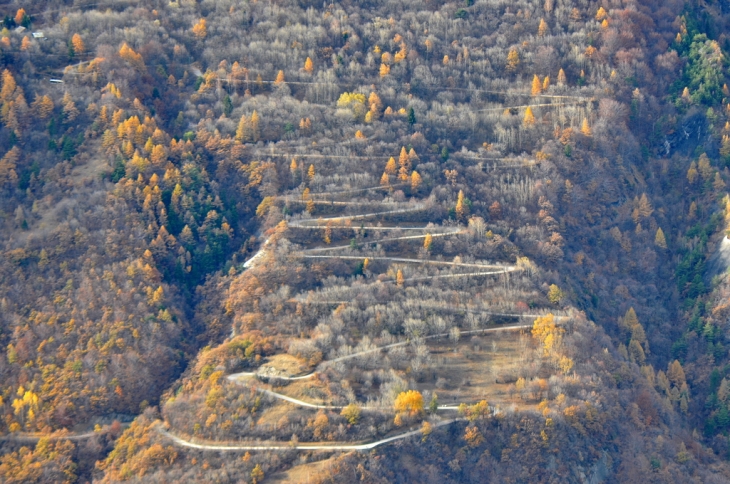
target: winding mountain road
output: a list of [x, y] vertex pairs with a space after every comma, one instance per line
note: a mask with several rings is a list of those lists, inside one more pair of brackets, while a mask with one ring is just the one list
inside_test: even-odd
[[[264, 442], [257, 444], [221, 444], [205, 441], [199, 443], [184, 439], [171, 433], [160, 424], [155, 427], [161, 435], [169, 439], [179, 446], [201, 450], [222, 451], [276, 451], [299, 450], [336, 451], [365, 451], [399, 440], [422, 434], [422, 430], [418, 429], [368, 443], [332, 443], [328, 444], [308, 443], [274, 443]], [[461, 421], [467, 421], [463, 418], [456, 418], [438, 422], [431, 423], [431, 428], [437, 428]]]

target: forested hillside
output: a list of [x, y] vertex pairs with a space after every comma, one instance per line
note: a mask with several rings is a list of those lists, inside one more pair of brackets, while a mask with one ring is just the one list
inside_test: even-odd
[[728, 8], [713, 3], [639, 0], [494, 0], [325, 3], [263, 0], [14, 2], [0, 5], [0, 308], [0, 482], [352, 482], [727, 482], [730, 478], [730, 358], [728, 354], [730, 229], [730, 94]]

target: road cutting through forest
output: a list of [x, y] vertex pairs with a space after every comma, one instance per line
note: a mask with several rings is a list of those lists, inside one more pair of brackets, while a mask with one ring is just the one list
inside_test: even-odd
[[[160, 423], [155, 427], [160, 434], [180, 446], [201, 450], [224, 451], [271, 451], [276, 450], [285, 451], [289, 450], [346, 451], [358, 451], [369, 450], [388, 443], [418, 435], [423, 435], [422, 429], [418, 429], [368, 443], [334, 443], [328, 444], [306, 443], [266, 443], [262, 442], [257, 444], [218, 444], [210, 442], [204, 443], [197, 443], [182, 438], [171, 433]], [[466, 421], [465, 417], [430, 423], [432, 429], [448, 425], [460, 421]]]
[[[456, 227], [442, 233], [428, 233], [420, 235], [406, 236], [380, 239], [363, 242], [362, 245], [371, 245], [383, 242], [387, 242], [404, 240], [421, 239], [425, 238], [430, 235], [432, 238], [449, 236], [458, 234], [462, 234], [466, 232], [463, 228], [458, 228]], [[303, 250], [303, 253], [350, 249], [353, 247], [349, 245], [322, 247]], [[438, 230], [442, 230], [443, 228], [433, 227]]]

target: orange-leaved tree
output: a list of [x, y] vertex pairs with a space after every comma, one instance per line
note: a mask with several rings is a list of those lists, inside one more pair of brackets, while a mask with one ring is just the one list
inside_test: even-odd
[[79, 34], [75, 33], [72, 37], [71, 41], [74, 53], [77, 54], [83, 54], [85, 51], [85, 45], [83, 40]]

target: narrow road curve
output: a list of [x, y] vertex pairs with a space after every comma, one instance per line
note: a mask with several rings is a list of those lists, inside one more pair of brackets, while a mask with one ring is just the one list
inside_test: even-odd
[[[404, 240], [421, 239], [425, 238], [430, 234], [432, 238], [456, 235], [466, 233], [466, 230], [456, 227], [451, 228], [446, 228], [447, 232], [439, 233], [430, 233], [418, 235], [407, 236], [386, 238], [376, 240], [362, 241], [363, 245], [370, 245], [385, 242]], [[352, 248], [349, 244], [340, 246], [322, 247], [302, 250], [302, 253], [319, 252], [337, 250], [342, 250]], [[436, 230], [441, 230], [441, 228], [435, 227]]]
[[369, 256], [365, 255], [359, 256], [321, 255], [308, 255], [304, 253], [300, 256], [303, 258], [331, 258], [357, 260], [369, 259], [370, 261], [381, 260], [387, 260], [397, 262], [438, 265], [445, 265], [455, 267], [464, 267], [484, 269], [491, 268], [496, 268], [502, 271], [514, 271], [520, 269], [516, 266], [511, 266], [495, 264], [486, 264], [464, 263], [433, 260], [376, 256]]
[[[348, 206], [358, 206], [381, 205], [387, 205], [385, 202], [372, 200], [374, 201], [352, 202], [338, 201], [310, 199], [292, 198], [283, 198], [289, 203], [295, 203], [306, 204], [310, 202], [316, 205]], [[392, 205], [396, 205], [396, 203], [392, 203]]]
[[[197, 443], [184, 439], [173, 434], [164, 428], [162, 424], [157, 424], [156, 429], [161, 435], [171, 440], [179, 446], [201, 450], [224, 451], [267, 451], [278, 450], [282, 451], [293, 450], [351, 451], [363, 451], [370, 450], [379, 446], [418, 435], [422, 435], [422, 429], [413, 430], [373, 442], [357, 444], [353, 443], [336, 443], [328, 444], [306, 443], [265, 443], [240, 445], [217, 444], [211, 442]], [[430, 424], [432, 429], [448, 425], [460, 421], [467, 421], [463, 418], [456, 418]]]
[[[443, 229], [443, 228], [436, 226], [407, 227], [395, 226], [352, 226], [348, 227], [344, 226], [322, 225], [297, 225], [296, 222], [290, 222], [289, 227], [300, 229], [324, 229], [328, 228], [335, 229], [343, 229], [358, 230], [362, 229], [376, 231], [414, 231], [437, 230]], [[314, 219], [310, 219], [305, 221], [310, 221]], [[319, 219], [324, 220], [328, 219]]]
[[[420, 304], [417, 309], [433, 309], [442, 310], [451, 309], [455, 311], [460, 311], [477, 314], [486, 314], [499, 317], [532, 318], [543, 317], [550, 313], [540, 314], [512, 313], [493, 311], [488, 309], [466, 308], [461, 308], [445, 307], [437, 305], [432, 305]], [[289, 300], [293, 303], [298, 303], [314, 305], [331, 305], [352, 304], [354, 301], [338, 300], [307, 300], [306, 298], [296, 297]], [[556, 320], [567, 319], [567, 316], [552, 315]]]
[[[309, 193], [314, 198], [322, 196], [335, 195], [350, 193], [356, 193], [372, 191], [383, 190], [388, 190], [395, 187], [401, 186], [405, 186], [405, 183], [399, 183], [395, 184], [390, 184], [389, 186], [385, 186], [381, 185], [372, 187], [360, 188], [346, 189], [335, 191], [325, 192]], [[293, 194], [291, 195], [280, 195], [275, 198], [278, 199], [289, 199], [295, 197], [295, 196], [301, 198], [301, 194]]]
[[[402, 209], [374, 212], [364, 214], [352, 215], [346, 215], [334, 217], [312, 219], [296, 220], [287, 221], [290, 228], [312, 228], [310, 222], [318, 225], [322, 222], [356, 220], [371, 218], [376, 216], [383, 215], [418, 212], [426, 209], [426, 204], [421, 203], [413, 204], [413, 207]], [[334, 229], [338, 227], [330, 227]]]

